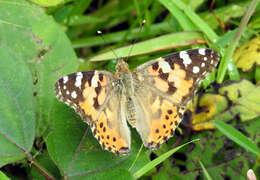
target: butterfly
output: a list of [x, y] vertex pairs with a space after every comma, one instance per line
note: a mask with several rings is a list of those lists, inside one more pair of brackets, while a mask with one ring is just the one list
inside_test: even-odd
[[62, 102], [73, 108], [90, 127], [94, 136], [103, 148], [118, 155], [127, 154], [130, 152], [131, 140], [130, 130], [128, 124], [137, 130], [142, 140], [145, 147], [153, 150], [158, 148], [173, 135], [176, 128], [183, 118], [184, 109], [193, 98], [196, 90], [199, 86], [200, 82], [216, 67], [219, 61], [219, 55], [216, 51], [206, 48], [198, 48], [179, 52], [155, 59], [147, 62], [130, 71], [126, 62], [121, 58], [116, 65], [116, 72], [100, 71], [96, 70], [83, 72], [78, 72], [61, 77], [55, 84], [55, 91], [57, 99]]

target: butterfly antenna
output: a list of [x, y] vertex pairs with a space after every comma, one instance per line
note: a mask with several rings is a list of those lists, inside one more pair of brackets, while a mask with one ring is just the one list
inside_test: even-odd
[[[133, 42], [128, 54], [127, 59], [128, 59], [131, 53], [136, 42], [136, 38]], [[138, 33], [139, 35], [141, 33], [143, 26], [146, 22], [145, 18], [144, 20], [143, 20]]]
[[[98, 36], [99, 34], [100, 36], [106, 45], [106, 42], [103, 36], [102, 35], [102, 31], [98, 30], [97, 32]], [[109, 47], [109, 50], [112, 51], [113, 54], [115, 55], [116, 59], [120, 59], [119, 58], [113, 49]]]

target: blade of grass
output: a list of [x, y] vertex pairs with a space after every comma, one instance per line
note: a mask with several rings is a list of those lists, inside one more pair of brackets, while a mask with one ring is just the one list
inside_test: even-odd
[[92, 1], [93, 0], [77, 0], [79, 1], [75, 1], [74, 4], [73, 8], [70, 14], [73, 15], [80, 15], [84, 14], [84, 13], [88, 8]]
[[213, 180], [212, 179], [208, 172], [201, 161], [199, 161], [200, 165], [201, 166], [205, 176], [205, 179], [209, 180]]
[[[135, 45], [131, 53], [131, 56], [144, 54], [161, 50], [163, 50], [194, 44], [205, 43], [205, 42], [202, 38], [202, 37], [201, 33], [195, 32], [182, 32], [178, 33], [173, 33], [145, 41], [140, 42], [135, 44]], [[89, 59], [93, 62], [98, 61], [107, 60], [115, 58], [115, 55], [110, 50], [109, 52], [95, 56]], [[114, 50], [118, 57], [127, 57], [129, 53], [129, 51], [132, 46], [133, 45], [130, 45], [125, 47], [119, 48]]]
[[197, 30], [196, 26], [192, 23], [190, 19], [188, 18], [187, 17], [183, 12], [183, 11], [179, 10], [181, 9], [177, 7], [174, 1], [164, 0], [159, 0], [159, 2], [163, 4], [171, 13], [177, 20], [183, 29], [183, 30], [188, 31], [192, 31]]
[[223, 122], [218, 120], [214, 120], [213, 122], [217, 129], [219, 130], [225, 135], [233, 141], [250, 152], [258, 156], [260, 156], [260, 151], [256, 145], [248, 138], [243, 134], [231, 126]]
[[193, 140], [189, 142], [179, 146], [163, 154], [152, 161], [148, 163], [136, 172], [133, 175], [133, 177], [137, 179], [144, 175], [146, 173], [157, 165], [159, 164], [169, 157], [174, 153], [185, 146], [191, 143], [198, 141], [200, 139], [196, 139], [194, 140]]
[[255, 72], [255, 78], [256, 82], [260, 83], [257, 81], [260, 81], [260, 67], [256, 67]]
[[128, 170], [130, 172], [134, 166], [137, 160], [138, 159], [143, 148], [143, 144], [142, 144], [137, 154], [135, 159]]
[[72, 15], [68, 20], [67, 26], [76, 26], [86, 24], [96, 23], [103, 22], [103, 19], [101, 18], [91, 16], [77, 15]]
[[10, 180], [4, 173], [0, 171], [0, 179], [3, 180]]
[[234, 63], [234, 61], [231, 61], [228, 65], [228, 73], [231, 80], [240, 80], [240, 75], [238, 70]]
[[202, 20], [197, 14], [192, 11], [190, 7], [189, 7], [184, 3], [181, 1], [172, 1], [178, 8], [182, 10], [193, 23], [193, 24], [197, 26], [196, 30], [197, 29], [198, 29], [204, 33], [211, 42], [217, 42], [218, 38], [217, 34], [211, 29], [209, 25]]
[[228, 65], [232, 59], [231, 60], [234, 51], [244, 30], [245, 29], [248, 22], [254, 11], [259, 0], [252, 0], [252, 1], [248, 9], [244, 15], [242, 19], [238, 29], [236, 32], [236, 33], [231, 41], [230, 45], [226, 49], [224, 55], [224, 56], [221, 61], [220, 64], [218, 71], [217, 78], [217, 82], [220, 83], [224, 80], [224, 77], [228, 68]]
[[[88, 47], [107, 44], [112, 43], [119, 42], [121, 41], [128, 30], [126, 30], [122, 31], [113, 33], [107, 33], [103, 35], [103, 36], [106, 41], [104, 44], [104, 41], [99, 37], [101, 36], [94, 36], [86, 38], [78, 39], [74, 41], [72, 41], [72, 44], [73, 48], [77, 48]], [[173, 29], [169, 24], [168, 22], [166, 22], [155, 24], [150, 26], [149, 31], [145, 31], [148, 33], [145, 35], [154, 36], [159, 35], [165, 33], [169, 33], [173, 31]], [[136, 28], [132, 30], [126, 38], [127, 41], [132, 40], [138, 38], [140, 38], [140, 33], [138, 33], [140, 28]]]

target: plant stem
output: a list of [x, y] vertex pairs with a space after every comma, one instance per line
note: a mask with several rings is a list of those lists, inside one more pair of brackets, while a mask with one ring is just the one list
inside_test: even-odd
[[51, 174], [42, 166], [34, 159], [32, 157], [29, 153], [27, 156], [27, 158], [31, 165], [37, 169], [41, 175], [42, 175], [48, 180], [56, 180], [56, 178]]
[[251, 4], [250, 4], [248, 9], [244, 15], [243, 17], [236, 33], [231, 41], [230, 45], [226, 48], [223, 59], [222, 60], [220, 64], [220, 65], [217, 77], [217, 82], [220, 83], [222, 82], [226, 73], [226, 71], [228, 67], [228, 65], [232, 59], [232, 56], [235, 49], [236, 48], [240, 38], [245, 28], [257, 5], [259, 0], [252, 0]]

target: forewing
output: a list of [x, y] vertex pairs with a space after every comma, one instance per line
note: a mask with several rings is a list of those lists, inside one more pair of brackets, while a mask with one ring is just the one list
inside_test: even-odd
[[218, 63], [219, 59], [219, 54], [215, 51], [210, 49], [204, 48], [194, 49], [185, 51], [181, 51], [149, 62], [137, 67], [135, 71], [138, 80], [146, 84], [159, 93], [163, 93], [170, 100], [176, 104], [182, 105], [186, 105], [192, 98], [196, 89], [197, 89], [200, 83], [206, 76], [209, 73], [215, 68]]
[[56, 97], [62, 102], [73, 108], [81, 117], [83, 120], [89, 124], [92, 130], [93, 134], [97, 139], [103, 148], [114, 153], [118, 155], [123, 154], [128, 154], [130, 147], [130, 133], [126, 121], [123, 109], [121, 109], [120, 94], [115, 92], [118, 90], [112, 85], [115, 80], [114, 76], [112, 73], [105, 71], [89, 71], [85, 72], [80, 72], [68, 75], [63, 77], [59, 79], [55, 85], [55, 89]]
[[194, 49], [186, 51], [183, 51], [160, 58], [157, 59], [144, 64], [136, 68], [133, 72], [136, 83], [136, 97], [135, 102], [136, 106], [140, 106], [141, 110], [137, 111], [136, 116], [136, 126], [137, 130], [141, 136], [144, 143], [148, 148], [154, 149], [156, 148], [174, 134], [174, 131], [182, 119], [184, 109], [187, 104], [194, 96], [195, 91], [198, 87], [200, 82], [215, 68], [219, 60], [219, 56], [217, 52], [210, 49], [203, 48], [199, 49]]

